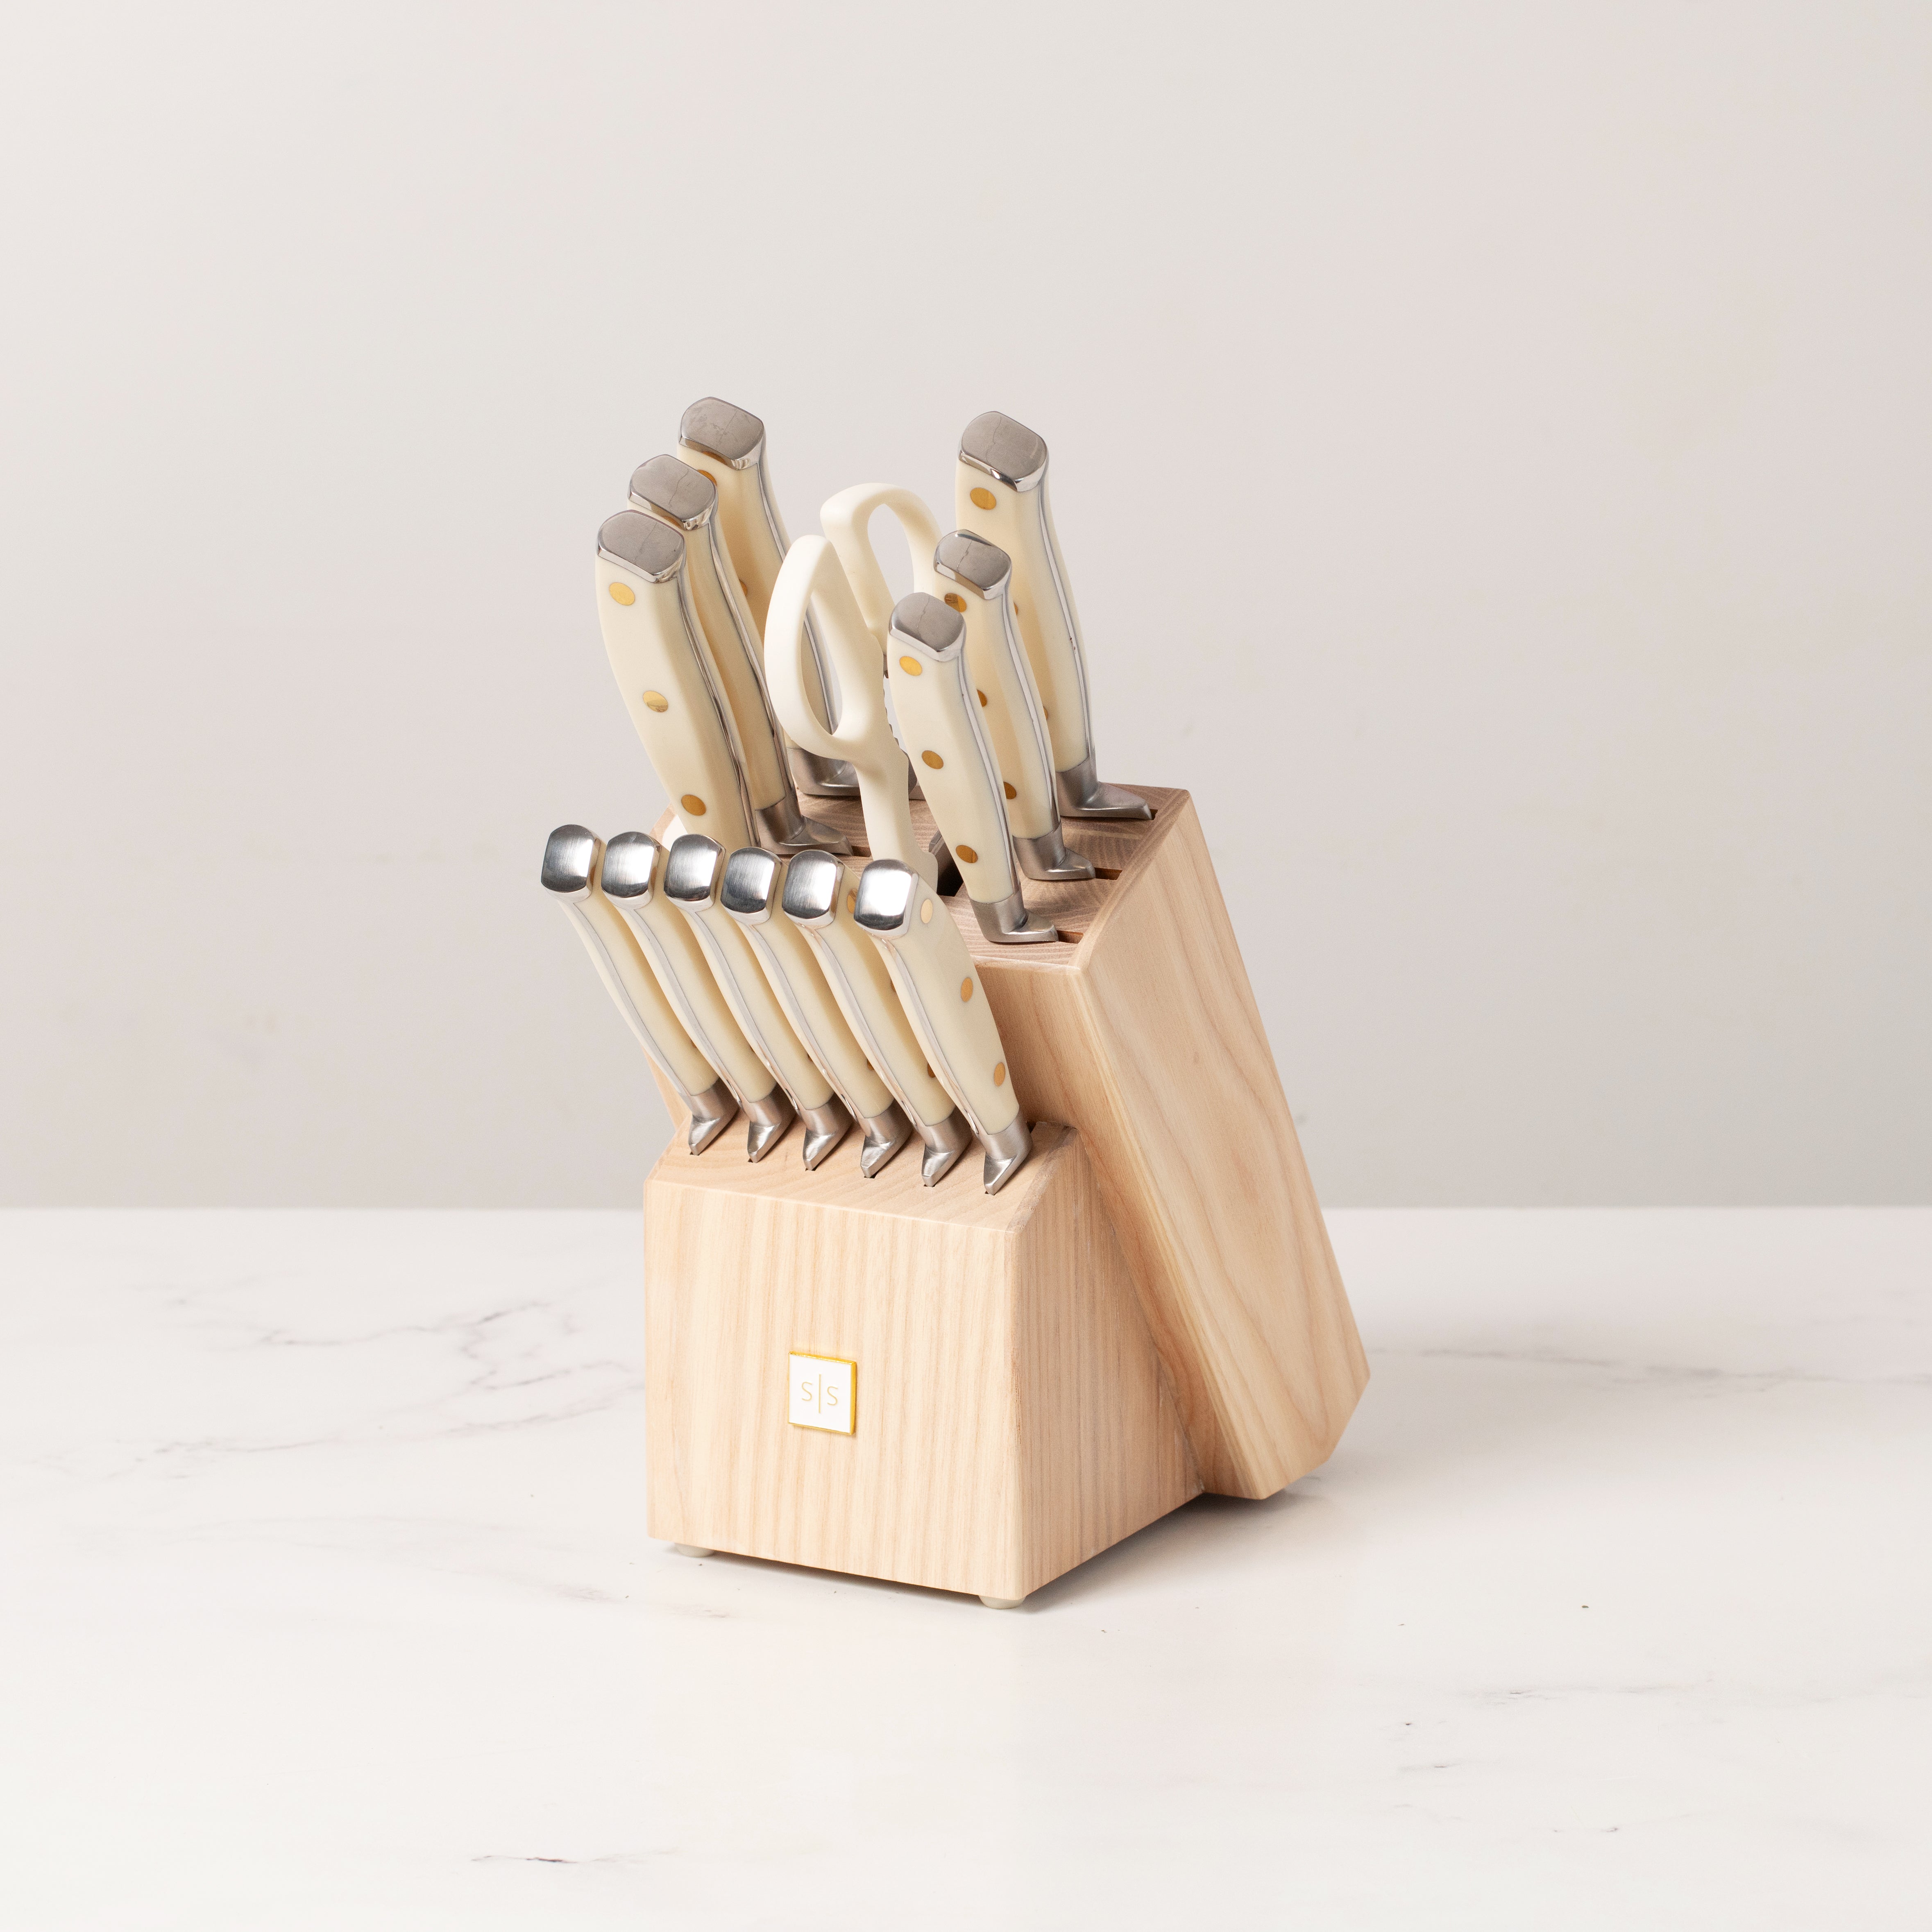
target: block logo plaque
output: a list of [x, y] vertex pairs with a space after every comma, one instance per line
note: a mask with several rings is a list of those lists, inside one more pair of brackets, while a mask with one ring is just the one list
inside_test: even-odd
[[788, 1355], [789, 1419], [792, 1425], [850, 1435], [854, 1432], [856, 1402], [856, 1364], [852, 1361], [794, 1352]]

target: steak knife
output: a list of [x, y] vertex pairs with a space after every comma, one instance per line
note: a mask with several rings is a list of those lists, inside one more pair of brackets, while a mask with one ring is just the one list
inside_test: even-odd
[[1052, 518], [1046, 487], [1048, 446], [1034, 431], [995, 410], [975, 417], [962, 434], [956, 476], [956, 512], [959, 522], [1006, 550], [1012, 561], [1014, 614], [1031, 664], [1047, 722], [1060, 810], [1067, 816], [1118, 819], [1151, 818], [1150, 807], [1135, 793], [1100, 781], [1092, 740], [1088, 687], [1078, 622]]
[[988, 1194], [997, 1193], [1030, 1154], [1032, 1141], [1009, 1076], [1003, 1043], [967, 949], [945, 904], [914, 872], [892, 861], [880, 860], [867, 866], [856, 895], [855, 921], [881, 946], [900, 998], [934, 1070], [969, 1120], [985, 1150], [982, 1183]]
[[826, 853], [814, 850], [795, 856], [785, 867], [782, 909], [813, 945], [821, 971], [854, 1034], [924, 1143], [921, 1166], [922, 1185], [934, 1186], [951, 1168], [973, 1136], [948, 1092], [934, 1076], [896, 990], [880, 949], [856, 922], [855, 914], [861, 867]]
[[723, 910], [740, 924], [794, 1030], [864, 1132], [859, 1163], [862, 1176], [869, 1179], [883, 1168], [911, 1136], [909, 1122], [846, 1020], [804, 932], [778, 913], [786, 866], [782, 857], [760, 848], [749, 846], [729, 855], [718, 896]]
[[814, 846], [842, 853], [850, 851], [849, 841], [830, 827], [802, 818], [764, 680], [761, 644], [724, 548], [717, 514], [718, 490], [711, 478], [670, 455], [653, 457], [633, 472], [629, 488], [632, 506], [680, 530], [686, 539], [686, 568], [697, 615], [734, 728], [754, 829], [760, 843], [786, 851]]
[[794, 1030], [740, 927], [718, 902], [726, 854], [718, 842], [700, 834], [686, 834], [670, 845], [664, 870], [663, 893], [689, 920], [713, 976], [742, 1033], [788, 1093], [806, 1127], [805, 1166], [814, 1168], [844, 1139], [852, 1118]]
[[[685, 412], [680, 427], [680, 450], [717, 486], [725, 542], [759, 634], [764, 634], [770, 596], [790, 542], [774, 499], [770, 482], [764, 423], [752, 413], [714, 397], [694, 403]], [[856, 782], [850, 772], [801, 749], [797, 776], [799, 790], [814, 794], [846, 796], [856, 791]], [[812, 694], [814, 704], [827, 723], [836, 723], [840, 697], [836, 676], [818, 653], [814, 636]]]
[[583, 826], [567, 824], [554, 830], [545, 844], [540, 880], [569, 916], [608, 991], [646, 1055], [678, 1096], [690, 1115], [686, 1146], [694, 1156], [712, 1144], [735, 1116], [740, 1103], [721, 1070], [700, 1050], [649, 970], [626, 924], [599, 890], [599, 872], [605, 855], [602, 841]]

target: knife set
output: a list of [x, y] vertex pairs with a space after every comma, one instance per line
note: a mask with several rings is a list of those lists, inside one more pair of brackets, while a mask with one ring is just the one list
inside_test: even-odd
[[[1366, 1382], [1365, 1358], [1193, 806], [1186, 792], [1102, 782], [1092, 739], [1087, 655], [1048, 500], [1046, 443], [998, 412], [976, 417], [961, 436], [951, 532], [910, 490], [864, 484], [823, 506], [820, 534], [789, 542], [773, 496], [762, 422], [710, 398], [685, 412], [676, 452], [644, 463], [596, 538], [596, 605], [617, 687], [672, 806], [649, 832], [559, 827], [544, 848], [541, 882], [569, 916], [682, 1128], [645, 1184], [650, 1531], [692, 1554], [720, 1550], [970, 1593], [1004, 1608], [1199, 1492], [1265, 1497], [1326, 1459]], [[883, 508], [906, 538], [916, 588], [894, 602], [868, 533]]]

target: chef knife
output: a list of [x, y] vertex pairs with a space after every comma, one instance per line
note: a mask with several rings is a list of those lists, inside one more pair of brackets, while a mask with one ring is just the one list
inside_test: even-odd
[[825, 978], [854, 1036], [923, 1141], [921, 1184], [933, 1186], [951, 1168], [973, 1138], [969, 1127], [944, 1086], [934, 1078], [897, 993], [880, 946], [856, 924], [855, 915], [861, 866], [821, 851], [796, 854], [785, 867], [782, 909], [812, 943]]
[[718, 843], [700, 834], [686, 834], [671, 844], [664, 866], [662, 891], [689, 920], [715, 980], [745, 1036], [786, 1090], [806, 1125], [805, 1166], [813, 1169], [835, 1148], [851, 1126], [851, 1117], [800, 1039], [777, 1000], [742, 930], [718, 902], [726, 856]]
[[717, 514], [718, 490], [710, 477], [668, 454], [652, 458], [634, 472], [629, 487], [632, 506], [679, 530], [686, 539], [686, 568], [697, 616], [734, 725], [755, 831], [760, 843], [786, 851], [814, 846], [848, 853], [850, 843], [833, 829], [802, 817], [764, 681], [761, 644], [724, 549]]
[[603, 640], [624, 701], [656, 771], [685, 824], [703, 828], [733, 846], [752, 842], [751, 818], [731, 718], [692, 605], [686, 538], [665, 523], [638, 511], [626, 510], [606, 520], [598, 532], [596, 573]]
[[911, 1136], [910, 1123], [844, 1018], [807, 938], [792, 921], [777, 916], [787, 862], [769, 850], [748, 846], [728, 857], [718, 896], [720, 905], [741, 927], [794, 1030], [864, 1132], [859, 1166], [868, 1179], [880, 1171]]
[[962, 434], [956, 478], [956, 512], [959, 522], [1004, 549], [1012, 560], [1014, 614], [1032, 666], [1048, 729], [1060, 810], [1067, 816], [1120, 819], [1151, 818], [1151, 808], [1136, 794], [1099, 780], [1092, 739], [1089, 695], [1079, 626], [1054, 527], [1046, 487], [1048, 446], [1035, 432], [998, 411], [976, 416]]
[[[687, 408], [680, 425], [680, 447], [688, 460], [708, 476], [718, 488], [724, 539], [760, 636], [764, 632], [770, 598], [790, 542], [772, 492], [764, 422], [750, 412], [716, 398], [706, 398]], [[849, 771], [801, 749], [798, 789], [817, 794], [845, 796], [856, 790], [856, 781]], [[814, 636], [812, 690], [814, 706], [826, 722], [836, 722], [840, 697], [836, 676], [818, 654]]]
[[782, 1086], [750, 1045], [724, 999], [689, 920], [666, 901], [662, 890], [665, 852], [649, 835], [632, 831], [611, 838], [604, 850], [600, 877], [602, 894], [627, 920], [632, 935], [686, 1033], [730, 1085], [749, 1120], [746, 1158], [758, 1160], [781, 1138], [794, 1118], [794, 1110]]
[[896, 732], [902, 748], [917, 761], [928, 804], [958, 867], [982, 933], [1001, 944], [1049, 942], [1058, 937], [1053, 923], [1028, 914], [1015, 867], [1000, 772], [966, 669], [964, 618], [935, 596], [916, 592], [893, 607], [888, 633], [888, 686]]
[[690, 1115], [686, 1143], [690, 1154], [700, 1154], [721, 1134], [738, 1111], [738, 1100], [719, 1070], [695, 1043], [648, 970], [625, 922], [599, 890], [599, 872], [604, 855], [602, 842], [583, 826], [569, 824], [555, 829], [546, 842], [540, 873], [541, 883], [568, 914], [608, 991], [646, 1055], [675, 1092]]
[[939, 540], [934, 554], [934, 574], [944, 583], [942, 600], [966, 619], [966, 665], [998, 761], [1016, 856], [1027, 877], [1041, 880], [1086, 880], [1096, 876], [1092, 863], [1065, 846], [1045, 722], [1028, 659], [1012, 617], [1010, 596], [1011, 563], [1005, 551], [967, 531], [959, 530]]
[[855, 921], [880, 945], [902, 1001], [934, 1071], [967, 1116], [985, 1150], [982, 1180], [987, 1193], [998, 1192], [1032, 1151], [1030, 1133], [1021, 1114], [999, 1033], [965, 945], [945, 904], [914, 872], [892, 861], [880, 860], [864, 868], [856, 896]]

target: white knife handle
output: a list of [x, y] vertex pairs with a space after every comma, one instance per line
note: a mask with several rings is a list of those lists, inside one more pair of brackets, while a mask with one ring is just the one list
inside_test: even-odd
[[988, 904], [1007, 900], [1018, 890], [998, 766], [966, 668], [964, 621], [959, 614], [930, 595], [915, 592], [894, 608], [888, 634], [888, 677], [899, 734], [934, 817], [959, 868], [970, 898]]
[[[894, 858], [931, 879], [936, 876], [935, 862], [914, 835], [908, 801], [907, 757], [895, 739], [884, 705], [884, 658], [881, 647], [863, 619], [848, 577], [832, 544], [824, 537], [806, 536], [793, 545], [773, 589], [766, 630], [766, 680], [779, 720], [796, 743], [821, 756], [849, 760], [858, 781], [867, 837], [873, 856]], [[808, 620], [816, 610], [820, 640], [839, 669], [844, 703], [835, 730], [827, 728], [812, 704], [808, 686]]]
[[822, 530], [838, 555], [864, 621], [884, 651], [894, 602], [871, 541], [869, 524], [875, 511], [888, 509], [898, 521], [909, 548], [915, 590], [941, 596], [946, 587], [938, 579], [932, 560], [940, 535], [932, 512], [914, 492], [896, 486], [875, 483], [856, 485], [828, 499], [820, 511]]
[[622, 696], [652, 764], [680, 818], [727, 846], [750, 842], [752, 827], [724, 704], [690, 602], [685, 540], [674, 529], [638, 512], [625, 511], [608, 520], [600, 529], [596, 572], [598, 603], [606, 650]]
[[862, 867], [825, 854], [808, 853], [793, 859], [788, 868], [782, 902], [784, 912], [812, 942], [826, 982], [859, 1043], [908, 1115], [922, 1128], [937, 1127], [952, 1114], [956, 1102], [935, 1077], [893, 984], [881, 950], [856, 922], [856, 893]]
[[774, 1090], [776, 1078], [749, 1044], [726, 1003], [689, 921], [665, 898], [661, 890], [662, 848], [647, 835], [631, 832], [611, 838], [605, 850], [601, 878], [606, 900], [626, 917], [648, 965], [687, 1033], [742, 1101], [762, 1101]]
[[969, 953], [943, 900], [905, 868], [875, 862], [862, 873], [856, 903], [856, 922], [881, 946], [905, 1010], [936, 1076], [960, 1106], [982, 1141], [992, 1142], [1013, 1126], [1019, 1111], [1000, 1036]]

